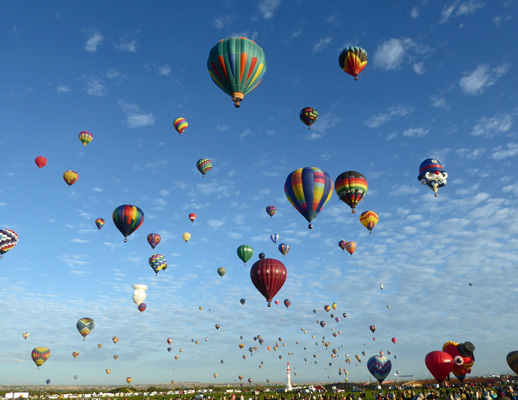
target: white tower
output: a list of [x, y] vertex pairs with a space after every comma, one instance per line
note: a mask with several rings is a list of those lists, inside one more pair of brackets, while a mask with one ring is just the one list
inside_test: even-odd
[[290, 370], [289, 361], [287, 364], [287, 378], [286, 389], [287, 391], [291, 391], [292, 389], [291, 381]]

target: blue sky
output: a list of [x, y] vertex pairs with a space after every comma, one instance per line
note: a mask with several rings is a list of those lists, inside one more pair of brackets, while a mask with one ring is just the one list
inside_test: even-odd
[[[256, 2], [57, 2], [8, 2], [0, 18], [2, 65], [0, 107], [0, 222], [1, 227], [17, 231], [20, 242], [0, 260], [1, 299], [0, 384], [43, 384], [48, 377], [55, 384], [124, 384], [127, 375], [136, 383], [166, 383], [170, 381], [234, 382], [240, 374], [257, 382], [285, 380], [286, 361], [290, 361], [293, 382], [343, 380], [338, 368], [346, 368], [349, 380], [368, 380], [367, 357], [391, 350], [392, 372], [429, 378], [423, 357], [449, 340], [476, 344], [473, 374], [510, 373], [504, 357], [516, 347], [518, 228], [516, 53], [518, 2], [510, 0], [401, 1], [396, 4], [263, 0]], [[368, 180], [369, 190], [356, 215], [333, 195], [310, 229], [284, 195], [284, 180], [293, 170], [308, 166], [319, 167], [334, 179], [348, 169], [362, 172]], [[205, 65], [210, 50], [220, 39], [238, 35], [255, 40], [265, 51], [267, 70], [259, 87], [245, 97], [240, 109], [212, 81]], [[276, 298], [282, 302], [269, 308], [250, 280], [249, 269], [260, 251], [285, 263], [289, 277]], [[146, 213], [143, 225], [124, 243], [110, 216], [120, 204], [136, 204]], [[450, 174], [438, 197], [416, 180], [420, 163], [427, 157], [436, 157]], [[362, 46], [369, 54], [369, 63], [356, 82], [339, 68], [337, 55], [348, 45]], [[147, 284], [147, 310], [141, 314], [132, 301], [133, 283]], [[37, 371], [29, 355], [35, 346], [49, 346], [52, 357]], [[381, 218], [372, 235], [358, 222], [360, 212], [375, 210]], [[300, 108], [314, 106], [320, 115], [310, 131], [298, 119]], [[83, 342], [74, 325], [83, 316], [96, 320], [95, 330]], [[154, 252], [167, 257], [168, 269], [155, 276], [147, 261]], [[254, 247], [255, 254], [245, 268], [235, 250], [243, 243]], [[198, 158], [210, 158], [214, 167], [203, 180], [195, 165]], [[284, 259], [269, 238], [273, 232], [291, 247]], [[69, 168], [78, 172], [79, 181], [69, 189], [61, 176]], [[359, 244], [353, 258], [337, 247], [341, 239]], [[180, 138], [173, 128], [173, 120], [184, 116], [190, 125]], [[337, 324], [322, 307], [337, 302], [336, 315], [349, 314]], [[163, 241], [152, 251], [145, 239], [148, 233], [159, 232]], [[83, 129], [92, 132], [94, 140], [84, 148], [77, 137]], [[345, 357], [366, 352], [362, 363], [345, 364]], [[48, 165], [39, 171], [33, 161], [38, 154], [48, 158]], [[272, 203], [279, 210], [272, 219], [264, 211]], [[106, 225], [98, 232], [94, 219], [104, 217]], [[223, 265], [228, 273], [221, 279], [215, 271]], [[266, 340], [262, 346], [252, 339], [259, 334]], [[193, 236], [187, 244], [181, 237], [185, 231]], [[187, 217], [192, 211], [199, 216], [193, 224]], [[281, 304], [286, 297], [292, 301], [289, 310]], [[252, 345], [260, 348], [251, 356], [247, 350]], [[169, 354], [166, 338], [174, 338]], [[265, 349], [280, 344], [277, 351]]]

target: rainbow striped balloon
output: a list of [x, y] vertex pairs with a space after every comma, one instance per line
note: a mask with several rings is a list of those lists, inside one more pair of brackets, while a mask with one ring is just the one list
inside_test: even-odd
[[364, 197], [367, 191], [368, 185], [365, 177], [360, 173], [356, 171], [346, 171], [338, 176], [335, 181], [335, 190], [341, 201], [347, 204], [351, 207], [353, 213], [355, 213], [355, 207]]
[[289, 174], [286, 180], [284, 189], [286, 196], [290, 202], [309, 223], [308, 229], [313, 229], [311, 222], [318, 214], [331, 197], [333, 189], [333, 182], [327, 173], [315, 167], [304, 167], [296, 170]]
[[181, 134], [188, 126], [188, 125], [187, 121], [183, 118], [177, 118], [174, 122], [174, 127], [177, 132], [181, 135]]
[[144, 213], [139, 207], [131, 205], [121, 205], [114, 210], [112, 217], [115, 225], [124, 236], [124, 242], [127, 242], [127, 237], [130, 235], [141, 226], [144, 220]]
[[32, 350], [32, 358], [34, 362], [37, 366], [38, 368], [46, 362], [50, 356], [50, 349], [46, 347], [37, 347]]
[[203, 159], [199, 159], [196, 164], [198, 170], [202, 173], [203, 177], [205, 177], [205, 174], [209, 172], [212, 168], [212, 164], [210, 160], [205, 158], [201, 158]]

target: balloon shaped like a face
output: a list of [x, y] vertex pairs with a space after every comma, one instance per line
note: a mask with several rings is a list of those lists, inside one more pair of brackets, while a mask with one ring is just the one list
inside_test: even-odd
[[417, 178], [423, 185], [427, 185], [435, 194], [436, 198], [438, 196], [437, 192], [440, 187], [444, 187], [446, 184], [448, 175], [438, 160], [430, 158], [423, 161], [420, 166], [419, 170], [419, 174]]
[[139, 284], [134, 284], [133, 287], [134, 291], [133, 298], [134, 303], [138, 306], [145, 301], [146, 297], [146, 295], [147, 285]]
[[462, 383], [462, 381], [467, 373], [471, 373], [471, 369], [473, 365], [475, 360], [474, 355], [475, 346], [470, 342], [460, 343], [461, 344], [451, 341], [449, 341], [443, 344], [443, 351], [449, 353], [453, 360], [453, 365], [452, 372]]

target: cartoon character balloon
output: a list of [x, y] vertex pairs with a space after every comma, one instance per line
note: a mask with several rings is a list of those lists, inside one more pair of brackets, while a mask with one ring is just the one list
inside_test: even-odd
[[363, 48], [356, 46], [350, 46], [341, 51], [339, 58], [339, 64], [343, 71], [352, 76], [357, 80], [357, 76], [360, 74], [367, 64], [368, 60], [367, 52]]
[[378, 380], [381, 385], [383, 380], [387, 377], [391, 370], [391, 361], [386, 357], [382, 355], [376, 355], [369, 358], [367, 362], [367, 367], [370, 373]]
[[177, 132], [178, 132], [180, 136], [182, 132], [183, 133], [188, 126], [188, 124], [185, 118], [177, 118], [174, 122], [174, 127]]
[[304, 167], [296, 170], [289, 174], [286, 180], [284, 188], [285, 194], [288, 199], [293, 206], [309, 223], [308, 228], [311, 229], [313, 228], [311, 221], [316, 217], [331, 197], [333, 189], [333, 182], [327, 173], [315, 167]]
[[0, 229], [0, 258], [3, 258], [3, 254], [12, 249], [17, 244], [19, 237], [17, 233], [10, 229]]
[[269, 307], [271, 307], [271, 303], [273, 298], [283, 286], [286, 280], [287, 275], [287, 271], [283, 263], [275, 259], [265, 258], [263, 253], [262, 257], [259, 261], [255, 262], [250, 271], [250, 277], [254, 285], [261, 294], [265, 297]]
[[95, 323], [93, 319], [89, 318], [82, 318], [78, 320], [76, 325], [77, 329], [82, 336], [83, 336], [83, 340], [85, 340], [87, 335], [89, 335], [94, 328], [95, 327]]
[[124, 242], [127, 242], [127, 237], [139, 228], [142, 224], [144, 220], [144, 213], [139, 207], [131, 205], [121, 205], [114, 210], [112, 217], [115, 225], [124, 236]]
[[138, 306], [142, 303], [143, 303], [146, 298], [146, 290], [148, 289], [147, 285], [141, 284], [133, 284], [132, 286], [134, 290], [133, 299], [134, 303]]
[[449, 341], [444, 343], [442, 350], [447, 353], [452, 357], [453, 361], [452, 373], [458, 378], [461, 384], [467, 373], [471, 373], [471, 369], [473, 365], [475, 360], [474, 355], [475, 346], [471, 342], [457, 343], [453, 341]]
[[425, 363], [427, 367], [430, 372], [434, 377], [439, 384], [443, 382], [452, 370], [454, 365], [453, 363], [453, 359], [449, 353], [442, 351], [432, 351], [426, 355], [425, 359]]
[[237, 109], [245, 96], [259, 85], [266, 70], [266, 64], [264, 52], [255, 42], [244, 37], [230, 37], [232, 38], [222, 39], [211, 49], [207, 63], [207, 67], [212, 79], [222, 91], [230, 95]]
[[447, 182], [448, 175], [438, 160], [432, 158], [428, 158], [422, 162], [419, 168], [419, 174], [417, 178], [423, 185], [427, 185], [434, 193], [436, 198], [438, 195], [438, 189], [445, 186]]
[[305, 107], [300, 111], [299, 116], [300, 120], [311, 129], [311, 125], [317, 121], [318, 117], [318, 112], [315, 108], [311, 107]]
[[157, 233], [150, 233], [149, 235], [148, 233], [147, 240], [148, 244], [154, 249], [161, 241], [161, 236]]

